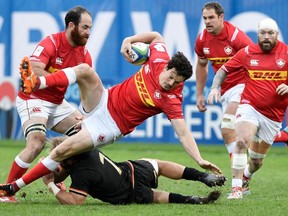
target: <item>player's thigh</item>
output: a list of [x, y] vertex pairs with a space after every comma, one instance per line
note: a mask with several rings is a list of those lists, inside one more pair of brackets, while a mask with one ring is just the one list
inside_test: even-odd
[[237, 138], [236, 137], [237, 141], [239, 141], [243, 142], [247, 144], [250, 144], [251, 140], [253, 140], [255, 135], [257, 131], [257, 129], [256, 125], [248, 121], [240, 121], [236, 123], [236, 125], [235, 130]]
[[69, 114], [62, 120], [57, 123], [52, 129], [52, 130], [57, 132], [63, 134], [73, 127], [74, 126], [81, 121], [83, 115], [81, 114], [79, 110], [75, 110], [70, 114]]
[[80, 131], [72, 136], [70, 136], [66, 139], [59, 145], [55, 148], [54, 148], [50, 154], [51, 158], [52, 159], [59, 162], [72, 156], [77, 154], [91, 150], [94, 148], [92, 137], [90, 135], [85, 126], [80, 130]]
[[236, 119], [235, 131], [238, 138], [239, 140], [239, 138], [246, 141], [244, 142], [250, 142], [250, 140], [253, 140], [259, 126], [259, 121], [256, 114], [255, 110], [249, 105], [245, 104], [241, 104], [240, 106], [239, 104], [236, 114], [237, 118]]
[[63, 100], [61, 104], [58, 105], [54, 104], [50, 105], [50, 104], [47, 105], [49, 109], [48, 117], [47, 128], [57, 132], [59, 133], [63, 133], [65, 132], [79, 121], [76, 117], [78, 116], [79, 118], [82, 116], [80, 112], [71, 104], [69, 103], [65, 100]]
[[226, 109], [224, 113], [227, 114], [235, 115], [237, 111], [239, 103], [237, 102], [235, 102], [231, 101], [233, 102], [228, 102]]
[[98, 106], [101, 102], [104, 90], [105, 90], [101, 82], [101, 85], [93, 86], [90, 87], [86, 85], [84, 86], [80, 86], [79, 84], [81, 102], [82, 106], [85, 110], [85, 111], [89, 113], [90, 112]]

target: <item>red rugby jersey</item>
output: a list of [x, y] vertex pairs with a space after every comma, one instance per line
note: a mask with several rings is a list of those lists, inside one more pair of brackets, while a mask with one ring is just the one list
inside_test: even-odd
[[271, 53], [263, 53], [258, 44], [255, 44], [242, 49], [228, 62], [221, 68], [229, 74], [233, 74], [233, 72], [237, 72], [241, 69], [245, 70], [248, 76], [245, 88], [242, 94], [240, 104], [250, 104], [258, 111], [270, 119], [279, 122], [283, 121], [286, 108], [288, 104], [288, 95], [281, 96], [276, 93], [276, 89], [281, 83], [288, 84], [288, 48], [283, 42], [278, 41]]
[[[211, 63], [215, 74], [219, 68], [233, 56], [242, 48], [253, 44], [253, 41], [242, 31], [230, 23], [224, 20], [224, 27], [222, 31], [219, 35], [213, 35], [207, 32], [206, 28], [199, 34], [196, 40], [195, 47], [195, 51], [199, 58], [204, 58], [208, 59]], [[245, 73], [238, 73], [237, 75], [233, 74], [226, 77], [225, 82], [221, 86], [221, 94], [223, 94], [228, 90], [234, 86], [240, 83], [245, 83]]]
[[[85, 46], [72, 47], [69, 43], [66, 36], [65, 31], [63, 31], [46, 37], [40, 42], [30, 57], [30, 61], [38, 61], [47, 64], [45, 69], [47, 72], [54, 73], [58, 70], [70, 67], [76, 66], [81, 63], [86, 63], [92, 66], [92, 62], [90, 54]], [[61, 87], [52, 87], [44, 89], [38, 90], [34, 92], [30, 95], [25, 94], [19, 90], [18, 96], [25, 100], [26, 99], [37, 98], [57, 104], [61, 104], [64, 98], [65, 93], [67, 88]]]
[[152, 43], [150, 46], [150, 55], [149, 59], [141, 68], [138, 72], [123, 82], [109, 89], [108, 109], [123, 135], [130, 133], [136, 126], [140, 125], [143, 121], [152, 116], [163, 112], [170, 119], [180, 118], [183, 119], [182, 104], [182, 99], [183, 82], [174, 89], [169, 91], [163, 90], [159, 83], [159, 76], [166, 66], [170, 58], [168, 54], [164, 43]]

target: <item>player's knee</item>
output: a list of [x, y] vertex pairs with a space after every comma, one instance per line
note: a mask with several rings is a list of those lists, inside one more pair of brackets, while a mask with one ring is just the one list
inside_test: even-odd
[[28, 151], [31, 155], [35, 155], [36, 156], [42, 151], [45, 146], [46, 142], [46, 128], [44, 124], [32, 124], [27, 126], [24, 132], [27, 142], [26, 147]]
[[84, 63], [80, 64], [75, 67], [74, 66], [75, 74], [76, 72], [78, 78], [82, 76], [85, 76], [86, 75], [88, 71], [92, 70], [92, 69], [87, 63]]
[[238, 137], [236, 141], [236, 145], [239, 151], [240, 150], [247, 149], [248, 147], [248, 145], [244, 138], [240, 138]]

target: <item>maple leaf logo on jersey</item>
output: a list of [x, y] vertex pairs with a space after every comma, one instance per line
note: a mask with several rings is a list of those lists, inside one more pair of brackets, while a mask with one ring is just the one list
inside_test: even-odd
[[154, 94], [154, 96], [156, 99], [160, 99], [161, 98], [161, 94], [157, 89]]
[[145, 75], [146, 73], [147, 75], [150, 71], [149, 65], [145, 65], [144, 68]]
[[98, 142], [104, 142], [106, 137], [104, 134], [99, 134], [98, 138], [97, 139]]
[[227, 46], [224, 48], [224, 52], [228, 55], [230, 55], [231, 54], [233, 49], [231, 48], [233, 47]]
[[285, 64], [286, 62], [282, 59], [280, 59], [276, 61], [277, 64], [279, 68], [282, 68]]

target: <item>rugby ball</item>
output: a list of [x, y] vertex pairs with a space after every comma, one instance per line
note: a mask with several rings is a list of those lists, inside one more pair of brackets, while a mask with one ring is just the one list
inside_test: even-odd
[[147, 62], [148, 59], [150, 54], [149, 44], [148, 44], [141, 42], [136, 42], [131, 45], [132, 53], [130, 56], [130, 57], [132, 60], [132, 62], [131, 63], [135, 65], [142, 65]]

